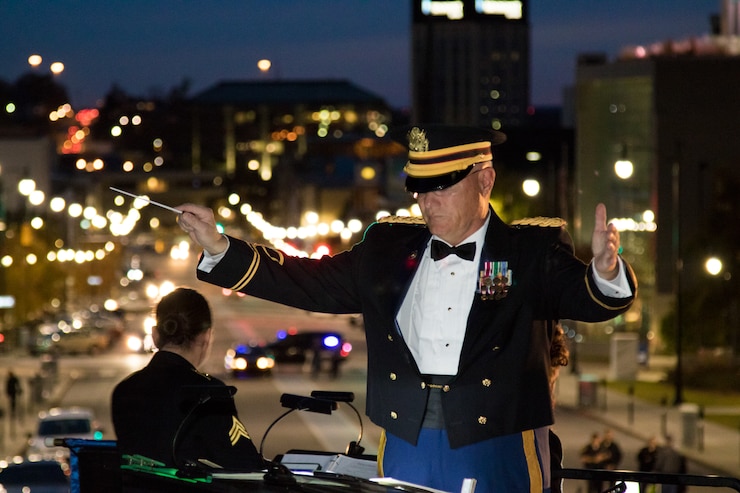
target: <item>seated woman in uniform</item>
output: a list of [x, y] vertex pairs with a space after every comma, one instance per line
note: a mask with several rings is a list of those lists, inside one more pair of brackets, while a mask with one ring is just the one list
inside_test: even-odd
[[158, 349], [146, 367], [130, 375], [116, 386], [112, 395], [112, 416], [119, 452], [124, 455], [140, 455], [163, 463], [169, 467], [191, 466], [204, 459], [229, 470], [254, 471], [264, 469], [265, 463], [255, 447], [245, 427], [239, 420], [233, 397], [234, 388], [226, 386], [222, 381], [197, 370], [209, 353], [213, 331], [209, 304], [201, 294], [189, 288], [178, 288], [161, 299], [156, 308], [155, 343]]

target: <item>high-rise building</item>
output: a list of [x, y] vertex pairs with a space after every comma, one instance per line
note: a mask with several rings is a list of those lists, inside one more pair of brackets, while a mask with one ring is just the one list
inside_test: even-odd
[[436, 122], [477, 126], [498, 129], [521, 126], [525, 123], [530, 100], [530, 35], [526, 0], [413, 0], [412, 57], [412, 119], [416, 122]]

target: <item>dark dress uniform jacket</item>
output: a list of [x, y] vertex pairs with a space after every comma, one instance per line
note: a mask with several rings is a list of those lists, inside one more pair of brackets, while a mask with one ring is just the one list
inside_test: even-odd
[[[169, 467], [181, 467], [187, 462], [205, 458], [228, 469], [244, 471], [254, 471], [262, 468], [262, 462], [257, 451], [246, 430], [239, 420], [233, 399], [228, 387], [221, 381], [197, 371], [192, 364], [178, 354], [166, 351], [158, 351], [146, 367], [132, 374], [117, 385], [112, 395], [112, 418], [117, 438], [117, 446], [121, 454], [137, 454], [162, 462]], [[176, 453], [178, 458], [173, 460], [173, 440], [181, 425]]]
[[[513, 281], [507, 296], [499, 300], [484, 300], [476, 296], [470, 311], [457, 374], [443, 392], [442, 403], [450, 444], [454, 448], [494, 437], [550, 425], [553, 421], [548, 378], [551, 321], [563, 318], [603, 322], [627, 310], [633, 299], [610, 298], [601, 294], [594, 284], [590, 267], [573, 256], [570, 238], [562, 227], [507, 226], [492, 211], [480, 261], [508, 261]], [[374, 423], [415, 445], [421, 426], [429, 390], [397, 326], [396, 316], [431, 234], [424, 225], [407, 219], [375, 223], [368, 228], [363, 239], [350, 250], [322, 259], [294, 258], [268, 247], [230, 238], [230, 246], [222, 260], [208, 273], [198, 270], [197, 277], [210, 283], [306, 310], [333, 313], [363, 313], [368, 351], [367, 414]], [[471, 280], [471, 289], [476, 290], [477, 280]], [[630, 271], [629, 276], [635, 293], [634, 280]]]

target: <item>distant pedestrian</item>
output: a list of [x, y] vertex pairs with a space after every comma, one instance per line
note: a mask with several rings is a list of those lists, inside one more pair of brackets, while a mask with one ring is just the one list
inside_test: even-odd
[[[664, 473], [675, 473], [682, 474], [687, 472], [686, 458], [674, 448], [671, 435], [665, 437], [665, 445], [657, 449], [654, 471]], [[680, 493], [685, 490], [683, 487], [675, 484], [662, 484], [661, 493]]]
[[322, 367], [323, 351], [323, 344], [320, 338], [315, 338], [313, 341], [311, 355], [311, 375], [313, 379], [318, 378], [321, 372]]
[[42, 376], [39, 372], [36, 372], [29, 382], [30, 389], [31, 393], [31, 401], [34, 405], [38, 405], [42, 403], [44, 399], [44, 380]]
[[[641, 472], [650, 472], [654, 471], [658, 447], [657, 437], [651, 436], [646, 443], [638, 452], [637, 456], [638, 470]], [[654, 485], [647, 483], [640, 483], [640, 493], [649, 493], [654, 491]]]
[[[606, 428], [602, 437], [601, 448], [603, 455], [603, 468], [609, 470], [616, 470], [621, 462], [622, 458], [622, 454], [621, 449], [614, 439], [614, 434], [612, 429]], [[614, 481], [610, 481], [608, 486], [612, 487], [616, 484]]]
[[10, 413], [12, 418], [16, 418], [17, 406], [17, 401], [18, 397], [22, 394], [22, 387], [20, 381], [13, 371], [9, 371], [8, 376], [6, 380], [6, 394], [8, 398], [10, 406]]
[[604, 456], [604, 469], [612, 470], [616, 470], [621, 462], [622, 458], [622, 453], [620, 448], [614, 439], [614, 434], [612, 429], [606, 429], [602, 437], [601, 446]]
[[[602, 441], [601, 436], [597, 433], [593, 433], [591, 436], [590, 442], [582, 448], [580, 457], [582, 465], [586, 469], [605, 469], [605, 455], [602, 446]], [[588, 483], [588, 493], [601, 493], [603, 490], [603, 481], [599, 479], [591, 479]]]

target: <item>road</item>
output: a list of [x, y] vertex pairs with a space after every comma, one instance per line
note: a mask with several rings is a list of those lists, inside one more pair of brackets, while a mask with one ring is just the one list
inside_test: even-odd
[[[250, 298], [225, 297], [216, 288], [200, 285], [199, 289], [209, 298], [214, 315], [214, 340], [210, 354], [201, 370], [237, 387], [236, 404], [240, 415], [258, 447], [272, 422], [286, 411], [280, 404], [281, 393], [309, 395], [312, 390], [337, 390], [353, 392], [357, 398], [353, 404], [364, 417], [364, 396], [366, 351], [362, 330], [349, 322], [349, 317], [316, 315]], [[295, 365], [276, 368], [269, 377], [234, 378], [226, 373], [223, 366], [223, 358], [227, 348], [235, 341], [265, 341], [274, 339], [277, 331], [288, 327], [335, 330], [341, 332], [353, 344], [353, 350], [337, 379], [324, 375], [312, 380], [309, 372]], [[110, 351], [100, 355], [61, 356], [58, 361], [59, 374], [71, 377], [70, 384], [58, 405], [88, 407], [94, 410], [106, 438], [115, 439], [110, 416], [110, 395], [116, 383], [132, 372], [146, 365], [151, 356], [147, 354], [130, 354], [121, 343]], [[270, 458], [291, 448], [344, 451], [349, 442], [358, 439], [361, 429], [357, 415], [349, 405], [343, 404], [331, 416], [294, 411], [273, 427], [264, 443], [263, 453]], [[0, 367], [12, 368], [27, 380], [41, 368], [40, 359], [28, 356], [5, 356], [0, 359]], [[362, 443], [369, 453], [376, 453], [380, 430], [364, 419]], [[142, 313], [128, 319], [129, 324], [141, 323]]]
[[[205, 294], [211, 303], [214, 314], [215, 337], [211, 353], [202, 370], [224, 380], [238, 389], [235, 399], [241, 417], [256, 444], [268, 459], [292, 449], [344, 451], [350, 441], [357, 440], [362, 429], [361, 443], [369, 454], [377, 453], [380, 430], [364, 416], [366, 349], [362, 329], [351, 324], [348, 317], [312, 314], [247, 297], [224, 296], [219, 289], [198, 282], [183, 275], [177, 284], [194, 286]], [[303, 368], [291, 367], [277, 368], [271, 376], [235, 379], [224, 373], [223, 356], [228, 346], [235, 341], [266, 341], [274, 338], [277, 330], [289, 328], [333, 329], [342, 332], [353, 345], [353, 351], [336, 380], [323, 375], [314, 380]], [[93, 408], [108, 439], [115, 439], [110, 418], [110, 395], [115, 384], [131, 372], [146, 365], [151, 355], [128, 354], [123, 347], [116, 347], [111, 352], [94, 356], [61, 357], [59, 361], [60, 373], [73, 377], [59, 404], [63, 406], [79, 405]], [[362, 417], [362, 428], [354, 411], [347, 404], [340, 404], [339, 410], [330, 415], [293, 411], [273, 426], [274, 421], [287, 411], [279, 405], [282, 393], [309, 395], [312, 390], [337, 390], [353, 392], [356, 398], [354, 404]], [[566, 468], [580, 468], [578, 453], [593, 431], [603, 431], [605, 425], [571, 410], [557, 408], [556, 413], [556, 430], [563, 442]], [[2, 356], [0, 360], [2, 375], [11, 367], [19, 374], [28, 376], [39, 370], [39, 359], [25, 356]], [[622, 469], [636, 469], [636, 453], [642, 445], [641, 441], [617, 431], [616, 439], [624, 454]], [[585, 484], [571, 480], [565, 484], [565, 493], [585, 492]], [[696, 474], [714, 473], [691, 463], [690, 472]], [[690, 488], [691, 493], [721, 491], [716, 488]], [[141, 313], [128, 320], [129, 324], [141, 323]], [[33, 420], [30, 411], [25, 419]]]

